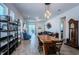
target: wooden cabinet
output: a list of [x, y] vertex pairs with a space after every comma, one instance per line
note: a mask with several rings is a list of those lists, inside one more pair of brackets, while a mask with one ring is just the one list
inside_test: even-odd
[[70, 19], [69, 22], [69, 33], [70, 45], [75, 48], [78, 47], [78, 21], [74, 20], [75, 19]]

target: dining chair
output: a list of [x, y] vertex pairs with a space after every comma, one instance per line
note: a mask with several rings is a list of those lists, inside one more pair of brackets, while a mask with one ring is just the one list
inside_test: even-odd
[[59, 55], [62, 53], [60, 53], [63, 42], [63, 40], [62, 40], [56, 43], [56, 53], [57, 51]]
[[38, 36], [38, 41], [39, 45], [38, 46], [39, 52], [42, 51], [42, 44], [43, 46], [42, 42], [41, 42], [39, 37]]

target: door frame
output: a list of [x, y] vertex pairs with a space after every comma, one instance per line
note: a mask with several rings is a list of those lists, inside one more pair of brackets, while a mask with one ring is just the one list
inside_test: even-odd
[[26, 27], [27, 25], [27, 34], [29, 31], [29, 24], [30, 24], [33, 25], [31, 24], [35, 25], [35, 36], [37, 31], [36, 30], [36, 23], [34, 22], [27, 22]]

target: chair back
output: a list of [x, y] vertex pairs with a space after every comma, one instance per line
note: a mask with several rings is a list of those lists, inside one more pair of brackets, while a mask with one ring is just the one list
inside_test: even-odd
[[57, 51], [60, 51], [62, 44], [63, 44], [63, 40], [60, 40], [60, 41], [56, 43]]
[[40, 40], [39, 35], [38, 38], [39, 46], [42, 46], [42, 42]]

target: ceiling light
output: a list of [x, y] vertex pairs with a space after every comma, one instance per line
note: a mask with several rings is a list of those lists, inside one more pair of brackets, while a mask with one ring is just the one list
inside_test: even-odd
[[51, 16], [51, 14], [49, 10], [46, 11], [46, 12], [48, 16]]
[[44, 17], [47, 19], [49, 19], [51, 15], [50, 8], [50, 3], [45, 3], [45, 12]]

